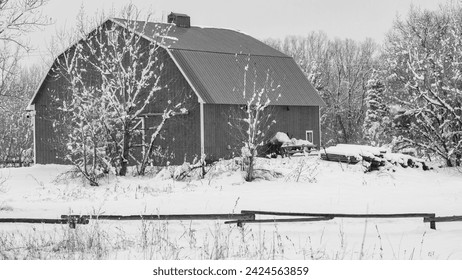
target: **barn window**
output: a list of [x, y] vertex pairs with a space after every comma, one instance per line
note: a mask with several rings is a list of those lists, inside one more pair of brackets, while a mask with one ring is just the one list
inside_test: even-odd
[[312, 143], [313, 143], [313, 131], [311, 130], [307, 130], [306, 133], [306, 140]]

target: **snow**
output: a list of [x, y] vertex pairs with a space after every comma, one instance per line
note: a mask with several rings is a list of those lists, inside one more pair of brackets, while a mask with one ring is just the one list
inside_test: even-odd
[[270, 141], [272, 143], [283, 143], [290, 142], [291, 140], [286, 133], [281, 132], [277, 132]]
[[284, 142], [282, 146], [300, 145], [302, 145], [313, 146], [313, 145], [310, 141], [299, 139], [293, 138], [288, 142]]
[[[245, 181], [241, 172], [238, 159], [222, 161], [211, 167], [207, 167], [208, 172], [204, 179], [195, 176], [179, 181], [173, 179], [174, 174], [188, 166], [168, 167], [144, 177], [111, 177], [102, 179], [100, 187], [90, 187], [67, 172], [73, 167], [57, 165], [36, 165], [32, 167], [0, 169], [0, 178], [6, 179], [0, 188], [0, 217], [58, 218], [63, 214], [101, 214], [112, 215], [163, 214], [238, 213], [243, 210], [325, 213], [434, 213], [438, 216], [462, 215], [462, 173], [454, 168], [445, 168], [426, 171], [397, 166], [395, 172], [383, 171], [364, 173], [361, 166], [324, 161], [312, 156], [294, 156], [290, 158], [257, 159], [256, 169], [272, 171], [265, 178], [250, 183]], [[429, 223], [423, 223], [421, 219], [345, 219], [308, 223], [246, 224], [243, 229], [217, 221], [122, 222], [114, 221], [90, 221], [90, 225], [78, 225], [77, 231], [83, 235], [102, 229], [105, 237], [113, 246], [100, 258], [180, 258], [185, 259], [220, 258], [337, 259], [365, 259], [462, 259], [462, 244], [459, 237], [462, 232], [462, 222], [437, 223], [437, 230], [429, 230]], [[20, 224], [1, 224], [0, 234], [3, 238], [8, 234], [23, 235], [64, 236], [69, 230], [67, 226]], [[172, 251], [154, 250], [149, 256], [138, 244], [143, 229], [158, 233], [165, 229], [165, 246], [175, 246]], [[220, 256], [215, 249], [216, 242], [226, 247]], [[122, 241], [132, 245], [123, 246]], [[353, 154], [355, 147], [349, 147]]]
[[178, 41], [178, 38], [176, 37], [164, 35], [158, 34], [156, 34], [156, 36], [162, 38], [162, 39], [166, 39], [174, 41]]
[[407, 155], [399, 153], [386, 153], [384, 156], [385, 159], [390, 162], [394, 164], [396, 163], [401, 164], [407, 164], [408, 161], [411, 160], [415, 162], [423, 162], [423, 160], [417, 158], [410, 155]]
[[210, 26], [202, 25], [194, 25], [193, 27], [197, 28], [206, 29], [212, 29], [221, 30], [232, 31], [240, 33], [245, 35], [250, 36], [250, 35], [243, 31], [238, 29], [233, 28], [221, 27]]
[[386, 151], [385, 149], [374, 147], [362, 145], [344, 144], [338, 144], [335, 146], [329, 147], [325, 149], [322, 149], [321, 152], [330, 154], [334, 154], [348, 156], [352, 156], [358, 158], [356, 159], [361, 159], [362, 156], [372, 157], [380, 155], [381, 153], [385, 153]]

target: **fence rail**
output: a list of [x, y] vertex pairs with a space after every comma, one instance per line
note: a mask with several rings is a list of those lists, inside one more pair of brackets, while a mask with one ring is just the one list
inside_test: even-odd
[[185, 214], [163, 215], [130, 215], [126, 216], [118, 215], [61, 215], [61, 219], [78, 218], [88, 219], [105, 220], [117, 220], [122, 221], [145, 220], [230, 220], [234, 219], [245, 220], [251, 220], [255, 219], [255, 215], [248, 213], [250, 214]]
[[[261, 211], [257, 210], [242, 210], [240, 214], [230, 213], [232, 214], [184, 214], [162, 215], [61, 215], [61, 219], [25, 218], [0, 218], [0, 223], [29, 223], [52, 224], [69, 224], [70, 228], [75, 228], [77, 224], [87, 225], [90, 220], [105, 220], [124, 221], [147, 220], [225, 220], [225, 224], [236, 224], [240, 226], [247, 223], [277, 223], [300, 222], [314, 222], [331, 220], [335, 218], [388, 218], [392, 219], [399, 218], [423, 218], [424, 223], [430, 223], [430, 229], [436, 229], [436, 222], [449, 222], [462, 221], [462, 216], [446, 216], [436, 217], [435, 213], [416, 213], [372, 214], [357, 214], [335, 213], [311, 213], [289, 212]], [[285, 217], [299, 217], [297, 218], [284, 218], [256, 219], [256, 215], [276, 216]]]
[[315, 218], [301, 218], [281, 219], [272, 219], [244, 220], [240, 220], [226, 221], [225, 224], [236, 224], [241, 227], [244, 223], [277, 223], [298, 222], [309, 222], [324, 221], [334, 219], [330, 217], [317, 217]]
[[0, 223], [24, 223], [45, 224], [69, 224], [70, 228], [75, 228], [77, 223], [78, 224], [87, 224], [89, 223], [88, 219], [74, 218], [49, 219], [37, 218], [0, 218]]
[[447, 222], [462, 221], [462, 216], [442, 216], [438, 217], [430, 217], [424, 218], [424, 222], [431, 222], [429, 223], [435, 222], [433, 223], [440, 222]]
[[[266, 215], [280, 216], [307, 217], [321, 217], [333, 219], [334, 218], [396, 218], [425, 218], [429, 218], [427, 219], [435, 218], [435, 213], [409, 213], [387, 214], [356, 214], [334, 213], [310, 213], [288, 212], [260, 211], [247, 210], [242, 210], [241, 213], [243, 214]], [[429, 220], [431, 229], [436, 229], [436, 225], [435, 221]], [[237, 224], [247, 223], [246, 221], [241, 221], [243, 222]]]
[[301, 216], [322, 217], [326, 217], [349, 218], [411, 218], [415, 217], [420, 218], [430, 217], [434, 217], [436, 215], [433, 213], [409, 213], [387, 214], [355, 214], [333, 213], [309, 213], [287, 212], [260, 211], [246, 210], [242, 210], [241, 213], [244, 214], [272, 215], [279, 216]]

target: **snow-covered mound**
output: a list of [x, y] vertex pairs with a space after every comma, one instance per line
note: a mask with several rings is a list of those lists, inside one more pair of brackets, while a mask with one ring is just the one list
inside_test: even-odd
[[270, 143], [275, 144], [283, 144], [291, 141], [291, 140], [286, 133], [280, 132], [278, 132], [271, 138]]
[[379, 166], [384, 166], [387, 162], [394, 165], [400, 165], [404, 167], [412, 166], [413, 167], [421, 167], [425, 170], [428, 170], [429, 168], [425, 161], [416, 157], [407, 154], [397, 153], [392, 153], [386, 149], [382, 148], [363, 145], [339, 144], [338, 145], [326, 148], [321, 150], [321, 158], [325, 160], [346, 162], [355, 164], [360, 161], [366, 161], [374, 164], [373, 168], [377, 168]]
[[300, 139], [292, 138], [290, 141], [283, 143], [282, 147], [291, 146], [301, 146], [314, 147], [315, 145], [309, 141]]

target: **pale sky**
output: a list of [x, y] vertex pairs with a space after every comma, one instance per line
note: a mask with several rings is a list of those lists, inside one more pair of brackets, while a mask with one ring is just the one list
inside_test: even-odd
[[[397, 15], [405, 16], [408, 12], [411, 5], [434, 10], [441, 4], [447, 3], [447, 0], [223, 0], [131, 0], [141, 10], [152, 10], [156, 18], [163, 19], [171, 12], [185, 13], [191, 17], [191, 24], [195, 25], [236, 29], [259, 39], [274, 38], [283, 38], [287, 35], [305, 35], [312, 31], [323, 30], [329, 37], [350, 38], [357, 40], [363, 40], [369, 37], [381, 44], [385, 34], [391, 27], [393, 21]], [[51, 0], [43, 10], [44, 14], [55, 22], [54, 24], [41, 31], [35, 32], [30, 35], [31, 44], [37, 48], [31, 55], [31, 59], [39, 60], [41, 55], [45, 54], [46, 47], [55, 31], [65, 27], [69, 28], [75, 25], [75, 18], [82, 5], [89, 16], [103, 10], [107, 11], [113, 8], [116, 10], [130, 2], [126, 0]]]

